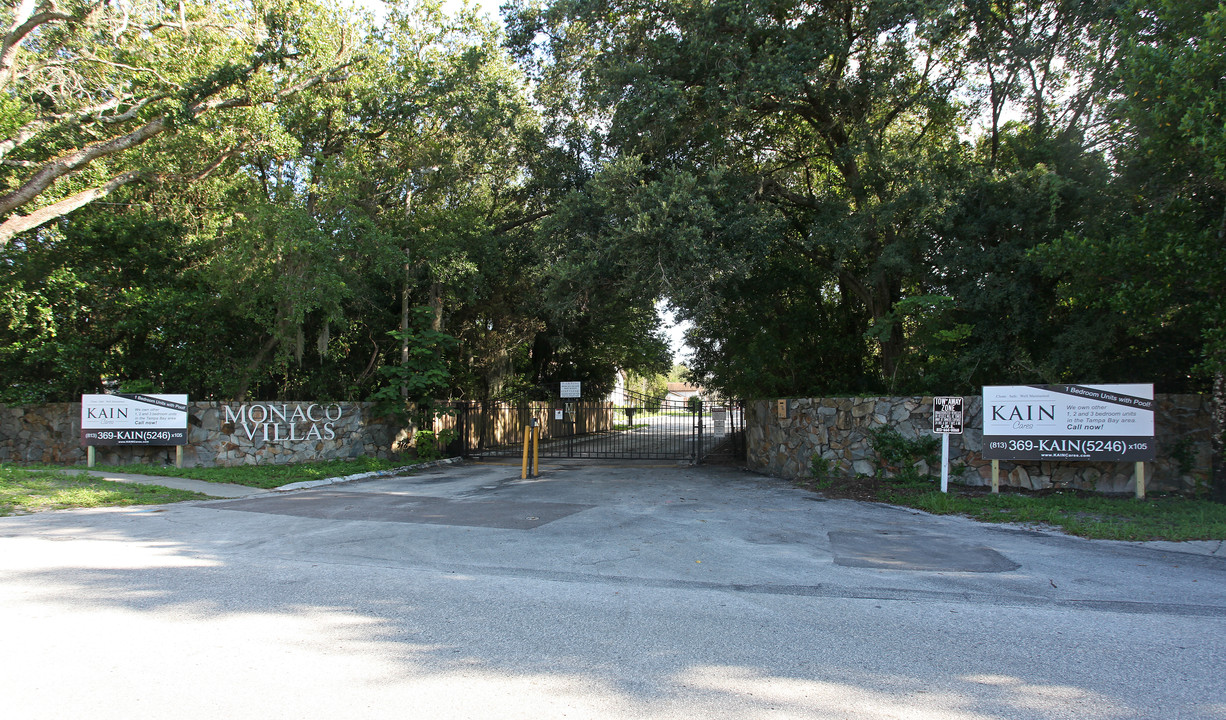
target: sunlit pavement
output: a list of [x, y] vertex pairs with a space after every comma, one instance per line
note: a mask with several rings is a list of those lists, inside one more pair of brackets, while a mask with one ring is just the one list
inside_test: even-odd
[[442, 467], [412, 478], [384, 479], [248, 498], [146, 508], [61, 512], [0, 519], [0, 602], [6, 637], [0, 663], [0, 712], [11, 718], [1079, 718], [1225, 718], [1226, 558], [1156, 548], [1087, 541], [1015, 527], [995, 527], [870, 504], [823, 500], [779, 481], [731, 469], [651, 465], [546, 463], [541, 479], [520, 481], [518, 463]]

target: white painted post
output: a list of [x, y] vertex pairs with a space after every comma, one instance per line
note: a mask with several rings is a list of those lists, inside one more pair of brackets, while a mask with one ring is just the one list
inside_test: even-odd
[[1145, 499], [1146, 495], [1146, 488], [1145, 469], [1144, 462], [1135, 462], [1136, 482], [1136, 499]]
[[95, 466], [95, 448], [92, 444], [87, 447], [87, 467], [92, 468]]
[[950, 434], [962, 434], [964, 421], [963, 411], [964, 405], [964, 398], [956, 396], [949, 397], [935, 396], [932, 401], [933, 432], [942, 435], [941, 482], [941, 493], [948, 493], [950, 442], [949, 438]]
[[949, 453], [950, 435], [947, 433], [942, 433], [941, 488], [941, 493], [947, 493], [949, 472]]

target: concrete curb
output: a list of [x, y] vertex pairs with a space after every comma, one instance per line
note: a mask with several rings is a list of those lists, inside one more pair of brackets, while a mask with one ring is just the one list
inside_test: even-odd
[[284, 492], [318, 487], [375, 478], [392, 477], [415, 471], [441, 466], [461, 463], [464, 458], [458, 457], [444, 459], [383, 470], [329, 478], [318, 480], [297, 482], [274, 488], [271, 492]]

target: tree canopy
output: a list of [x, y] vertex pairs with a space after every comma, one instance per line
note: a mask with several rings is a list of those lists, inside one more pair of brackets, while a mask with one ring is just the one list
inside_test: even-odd
[[[521, 72], [500, 44], [500, 28], [469, 9], [449, 17], [435, 1], [391, 3], [383, 23], [333, 5], [287, 2], [191, 3], [26, 3], [7, 9], [8, 40], [0, 121], [9, 229], [0, 248], [6, 290], [0, 349], [5, 365], [4, 401], [68, 400], [80, 393], [136, 383], [208, 397], [301, 397], [369, 399], [418, 351], [407, 338], [448, 334], [454, 341], [434, 344], [449, 366], [446, 396], [484, 397], [582, 374], [592, 388], [611, 384], [616, 367], [655, 371], [669, 364], [650, 298], [624, 306], [601, 297], [598, 277], [555, 283], [556, 245], [540, 243], [537, 226], [554, 191], [545, 178], [564, 164], [553, 153]], [[428, 310], [429, 332], [421, 336], [419, 307]]]
[[[521, 3], [509, 19], [511, 44], [549, 96], [569, 98], [550, 107], [559, 128], [586, 124], [592, 180], [577, 190], [592, 205], [565, 229], [590, 239], [573, 244], [613, 258], [623, 281], [668, 297], [682, 317], [694, 322], [695, 375], [705, 382], [748, 395], [860, 392], [975, 392], [980, 385], [1005, 382], [1154, 381], [1169, 391], [1203, 387], [1207, 375], [1196, 370], [1196, 322], [1140, 325], [1114, 307], [1071, 299], [1068, 289], [1090, 287], [1066, 252], [1073, 238], [1116, 238], [1148, 198], [1129, 169], [1142, 149], [1131, 142], [1141, 125], [1126, 109], [1139, 33], [1145, 34], [1146, 3], [1131, 7], [1060, 0], [895, 2], [663, 1]], [[1164, 25], [1171, 37], [1142, 43], [1161, 48], [1180, 46], [1190, 35]], [[1213, 83], [1210, 68], [1189, 84]], [[1185, 14], [1201, 17], [1213, 2]]]

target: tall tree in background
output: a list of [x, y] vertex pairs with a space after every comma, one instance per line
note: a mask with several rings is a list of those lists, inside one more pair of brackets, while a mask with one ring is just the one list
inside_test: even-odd
[[[449, 17], [435, 0], [391, 3], [385, 24], [305, 1], [227, 3], [28, 3], [10, 10], [9, 82], [0, 98], [0, 130], [11, 129], [0, 176], [15, 193], [52, 167], [57, 177], [9, 214], [11, 241], [4, 245], [6, 293], [0, 343], [7, 399], [22, 399], [45, 378], [43, 399], [61, 399], [151, 373], [155, 359], [136, 355], [156, 346], [163, 367], [203, 361], [209, 372], [189, 377], [176, 369], [149, 374], [147, 382], [188, 388], [198, 397], [296, 397], [365, 399], [387, 382], [383, 367], [401, 365], [415, 350], [404, 328], [427, 307], [430, 332], [456, 336], [446, 351], [454, 397], [480, 397], [578, 372], [597, 387], [620, 365], [662, 363], [654, 313], [610, 302], [575, 304], [576, 297], [602, 298], [596, 277], [560, 292], [549, 290], [557, 247], [540, 244], [537, 232], [562, 161], [546, 142], [521, 74], [500, 45], [500, 29], [471, 10]], [[135, 321], [168, 308], [161, 289], [177, 272], [193, 290], [178, 298], [195, 313], [173, 312], [155, 329]], [[185, 261], [149, 269], [130, 255], [142, 228], [150, 232], [150, 258], [166, 253]], [[131, 285], [110, 295], [85, 292], [88, 283]], [[126, 312], [131, 333], [106, 332]], [[144, 332], [178, 341], [141, 343]]]
[[[957, 145], [958, 109], [953, 93], [963, 74], [961, 27], [944, 3], [840, 2], [817, 4], [768, 0], [702, 3], [611, 0], [521, 8], [511, 27], [524, 57], [534, 53], [550, 60], [539, 74], [543, 81], [571, 75], [595, 116], [607, 118], [608, 152], [642, 159], [637, 211], [656, 201], [653, 228], [626, 215], [604, 232], [621, 256], [641, 258], [631, 277], [665, 277], [672, 285], [709, 289], [708, 276], [726, 271], [717, 263], [724, 257], [773, 258], [808, 269], [812, 284], [826, 288], [825, 301], [872, 322], [885, 320], [903, 294], [908, 273], [921, 258], [932, 217], [945, 201], [944, 168]], [[715, 176], [741, 209], [727, 214], [760, 217], [763, 204], [780, 220], [772, 233], [740, 232], [724, 223], [699, 228], [686, 217], [689, 199], [677, 195], [687, 186], [706, 186]], [[903, 350], [902, 327], [894, 326], [879, 334], [875, 356], [884, 377], [894, 375]], [[672, 295], [683, 316], [696, 320], [706, 304], [701, 298]]]
[[[593, 178], [572, 192], [587, 196], [587, 212], [553, 216], [554, 233], [571, 239], [570, 264], [589, 257], [643, 293], [666, 294], [695, 328], [698, 376], [754, 394], [884, 391], [972, 391], [984, 382], [1114, 381], [1150, 372], [1166, 382], [1187, 366], [1170, 367], [1170, 351], [1187, 346], [1187, 325], [1137, 338], [1122, 319], [1108, 312], [1077, 313], [1056, 291], [1070, 281], [1041, 252], [1068, 232], [1109, 233], [1119, 220], [1120, 197], [1107, 151], [1121, 135], [1108, 104], [1120, 96], [1121, 18], [1115, 5], [1056, 0], [810, 3], [797, 0], [712, 3], [562, 0], [546, 5], [522, 3], [510, 17], [511, 41], [532, 70], [554, 114], [590, 129], [587, 157]], [[779, 367], [745, 365], [741, 349], [768, 346]]]
[[1073, 227], [1042, 256], [1051, 268], [1065, 268], [1064, 301], [1086, 311], [1104, 310], [1125, 318], [1131, 335], [1142, 340], [1180, 331], [1189, 338], [1167, 359], [1195, 388], [1207, 378], [1212, 388], [1214, 423], [1214, 496], [1226, 500], [1226, 320], [1226, 154], [1226, 5], [1216, 1], [1131, 3], [1122, 10], [1120, 96], [1112, 108], [1118, 131], [1113, 151], [1118, 164], [1114, 187], [1124, 202], [1110, 234]]
[[0, 365], [6, 381], [0, 387], [0, 402], [27, 404], [69, 399], [100, 390], [102, 377], [121, 388], [146, 391], [170, 387], [197, 397], [210, 397], [238, 372], [237, 360], [242, 354], [243, 323], [218, 302], [208, 271], [200, 264], [205, 247], [185, 242], [181, 225], [139, 213], [84, 215], [68, 225], [63, 237], [38, 236], [0, 249]]
[[339, 81], [352, 61], [352, 40], [339, 28], [318, 20], [329, 15], [321, 6], [297, 0], [278, 0], [226, 3], [198, 2], [133, 2], [28, 0], [8, 4], [0, 18], [5, 33], [0, 42], [0, 184], [0, 243], [8, 243], [17, 233], [36, 228], [138, 181], [194, 182], [216, 171], [232, 154], [245, 147], [274, 140], [260, 130], [268, 126], [267, 112], [278, 103], [319, 84]]

